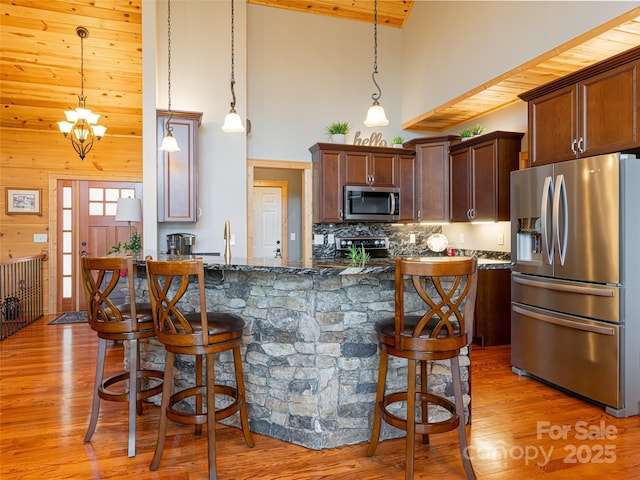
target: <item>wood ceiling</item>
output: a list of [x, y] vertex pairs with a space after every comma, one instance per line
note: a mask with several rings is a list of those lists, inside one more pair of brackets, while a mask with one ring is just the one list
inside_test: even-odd
[[[63, 111], [75, 108], [80, 90], [80, 40], [75, 31], [77, 25], [85, 26], [90, 32], [84, 43], [85, 92], [88, 108], [101, 115], [100, 123], [108, 127], [107, 135], [142, 136], [142, 53], [141, 0], [0, 0], [1, 11], [0, 98], [2, 105], [0, 125], [5, 128], [58, 131], [57, 121], [63, 120]], [[438, 132], [448, 129], [519, 100], [516, 95], [640, 44], [640, 6], [624, 15], [501, 76], [475, 88], [403, 124], [403, 128]], [[323, 0], [247, 0], [248, 3], [369, 22], [373, 21], [372, 0], [327, 1]], [[400, 1], [378, 0], [378, 22], [402, 29], [413, 5], [413, 0]]]

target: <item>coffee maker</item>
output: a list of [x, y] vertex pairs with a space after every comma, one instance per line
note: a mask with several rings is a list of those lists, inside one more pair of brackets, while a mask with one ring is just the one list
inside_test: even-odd
[[195, 239], [196, 235], [188, 233], [174, 233], [167, 235], [167, 254], [180, 255], [192, 255], [192, 250], [195, 243]]

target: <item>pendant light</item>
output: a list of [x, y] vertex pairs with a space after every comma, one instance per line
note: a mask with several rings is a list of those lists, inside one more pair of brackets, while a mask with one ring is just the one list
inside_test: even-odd
[[89, 34], [88, 30], [84, 27], [80, 26], [76, 28], [76, 32], [81, 41], [81, 93], [78, 97], [79, 101], [79, 106], [74, 110], [65, 111], [66, 121], [57, 122], [60, 130], [64, 134], [65, 138], [69, 138], [75, 150], [83, 160], [92, 148], [95, 140], [100, 140], [104, 135], [106, 131], [106, 127], [97, 125], [99, 115], [86, 108], [86, 98], [84, 94], [84, 51], [83, 44], [84, 40]]
[[221, 128], [225, 132], [235, 132], [240, 133], [245, 131], [242, 121], [239, 115], [235, 110], [236, 98], [234, 87], [235, 83], [234, 70], [234, 0], [231, 0], [231, 78], [230, 83], [232, 98], [230, 105], [230, 111], [225, 117], [224, 123]]
[[175, 138], [172, 133], [173, 129], [171, 125], [172, 116], [171, 107], [171, 0], [168, 0], [167, 12], [168, 24], [168, 105], [169, 117], [166, 124], [166, 134], [162, 141], [160, 150], [171, 153], [172, 152], [180, 151], [180, 149]]
[[387, 118], [383, 107], [379, 104], [379, 100], [381, 97], [381, 89], [377, 82], [375, 77], [378, 73], [377, 66], [377, 0], [374, 0], [374, 60], [372, 78], [374, 84], [379, 92], [372, 94], [373, 103], [367, 112], [367, 116], [364, 122], [365, 126], [369, 127], [382, 126], [386, 126], [389, 122]]

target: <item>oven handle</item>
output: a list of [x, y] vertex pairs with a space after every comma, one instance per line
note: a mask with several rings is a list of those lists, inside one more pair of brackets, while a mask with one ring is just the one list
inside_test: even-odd
[[610, 327], [604, 327], [586, 324], [556, 317], [553, 317], [528, 310], [513, 304], [512, 307], [513, 312], [538, 320], [557, 325], [577, 330], [606, 335], [613, 336], [615, 335], [615, 329]]
[[521, 277], [514, 274], [512, 277], [513, 282], [523, 285], [539, 288], [564, 292], [605, 297], [615, 297], [615, 290], [600, 289], [591, 287], [574, 285], [556, 284], [548, 282], [532, 280]]
[[390, 215], [394, 215], [396, 212], [396, 204], [395, 193], [392, 192], [388, 195], [390, 195], [390, 209], [389, 213]]

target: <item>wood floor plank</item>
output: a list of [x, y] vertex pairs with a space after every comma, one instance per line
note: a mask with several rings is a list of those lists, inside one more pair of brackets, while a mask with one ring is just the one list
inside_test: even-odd
[[[170, 423], [165, 451], [158, 471], [150, 473], [149, 468], [156, 441], [158, 407], [145, 404], [143, 416], [138, 417], [137, 456], [127, 458], [126, 405], [103, 402], [97, 429], [91, 443], [82, 442], [89, 419], [97, 340], [87, 324], [48, 325], [51, 316], [38, 321], [0, 343], [0, 478], [4, 480], [25, 479], [117, 479], [190, 480], [207, 478], [206, 435], [195, 436], [192, 429]], [[636, 478], [640, 469], [640, 417], [617, 419], [606, 414], [603, 409], [531, 379], [511, 373], [509, 346], [472, 350], [472, 424], [469, 428], [470, 449], [478, 479], [483, 480]], [[238, 429], [220, 425], [217, 431], [218, 471], [220, 479], [247, 480], [307, 480], [328, 479], [351, 480], [398, 480], [404, 478], [404, 439], [388, 440], [380, 444], [374, 457], [366, 457], [366, 443], [334, 449], [315, 451], [254, 434], [255, 448], [247, 448]], [[455, 431], [432, 436], [430, 447], [417, 446], [415, 479], [464, 480]], [[569, 427], [566, 438], [552, 438], [548, 431], [541, 432], [539, 421], [550, 427]], [[122, 346], [112, 345], [109, 352], [110, 359], [121, 362]], [[582, 426], [599, 430], [588, 438], [582, 438], [575, 429]], [[599, 426], [617, 432], [608, 438]]]

